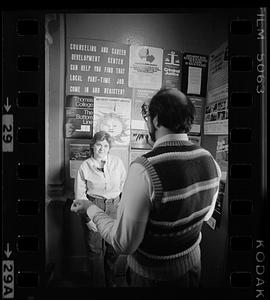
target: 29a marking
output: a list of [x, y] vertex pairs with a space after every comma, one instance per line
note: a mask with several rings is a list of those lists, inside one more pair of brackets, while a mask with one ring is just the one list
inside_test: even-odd
[[14, 261], [12, 260], [3, 260], [2, 263], [2, 298], [5, 299], [10, 299], [14, 298]]

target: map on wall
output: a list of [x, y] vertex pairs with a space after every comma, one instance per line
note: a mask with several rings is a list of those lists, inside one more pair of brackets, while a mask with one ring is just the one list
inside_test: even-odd
[[97, 132], [102, 130], [108, 132], [112, 136], [114, 145], [122, 146], [129, 145], [130, 139], [130, 130], [131, 108], [131, 100], [129, 99], [112, 98], [104, 97], [95, 97], [94, 113], [93, 134]]

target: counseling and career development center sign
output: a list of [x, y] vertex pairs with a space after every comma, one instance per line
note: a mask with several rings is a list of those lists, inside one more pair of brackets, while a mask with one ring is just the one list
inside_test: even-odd
[[132, 90], [128, 86], [129, 56], [129, 46], [124, 44], [115, 43], [109, 41], [69, 38], [67, 42], [67, 52], [66, 95], [91, 96], [98, 96], [124, 98], [131, 98], [132, 94]]

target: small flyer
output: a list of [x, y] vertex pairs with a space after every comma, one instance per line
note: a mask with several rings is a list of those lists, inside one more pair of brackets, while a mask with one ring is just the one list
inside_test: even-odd
[[152, 142], [148, 132], [149, 131], [132, 129], [131, 132], [131, 148], [134, 149], [152, 149], [153, 142]]
[[164, 49], [163, 60], [163, 81], [162, 86], [165, 88], [176, 88], [180, 90], [181, 88], [181, 78], [182, 74], [181, 69], [182, 58], [182, 54], [180, 51], [176, 50], [170, 50]]
[[90, 145], [88, 144], [70, 144], [69, 151], [70, 171], [70, 178], [75, 178], [77, 175], [78, 170], [80, 166], [83, 161], [90, 157]]
[[162, 75], [163, 53], [163, 49], [154, 47], [145, 46], [131, 45], [130, 48], [129, 71], [129, 77], [128, 86], [132, 88], [158, 89], [160, 89], [162, 85]]
[[146, 123], [142, 117], [141, 112], [141, 108], [144, 103], [148, 104], [153, 96], [157, 91], [158, 90], [140, 89], [135, 89], [137, 88], [133, 89], [132, 113], [131, 128], [134, 129], [143, 130], [147, 130], [147, 126]]
[[65, 110], [65, 137], [68, 138], [92, 138], [93, 132], [93, 108], [89, 109], [78, 108], [72, 107], [67, 107]]
[[208, 93], [207, 101], [205, 110], [204, 129], [204, 134], [227, 135], [228, 133], [228, 84], [222, 86], [215, 89]]
[[182, 69], [181, 90], [185, 93], [191, 95], [196, 95], [202, 97], [206, 97], [207, 80], [208, 66], [208, 56], [199, 54], [191, 53], [184, 53], [182, 60]]
[[218, 87], [228, 83], [228, 43], [226, 42], [210, 54], [209, 59], [208, 80], [207, 87], [208, 91], [210, 91]]
[[194, 121], [191, 128], [190, 133], [200, 135], [201, 133], [201, 128], [203, 124], [203, 119], [205, 102], [205, 98], [204, 98], [192, 96], [189, 97], [195, 108], [196, 113], [195, 116]]
[[93, 131], [93, 116], [94, 102], [94, 98], [95, 97], [91, 96], [67, 95], [66, 99], [65, 108], [65, 138], [91, 138]]
[[220, 167], [222, 174], [221, 180], [226, 181], [227, 174], [228, 170], [228, 137], [227, 135], [225, 136], [218, 136], [217, 146], [216, 151], [216, 160]]

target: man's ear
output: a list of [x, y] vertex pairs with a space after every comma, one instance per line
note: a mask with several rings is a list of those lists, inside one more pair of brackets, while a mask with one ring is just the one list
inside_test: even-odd
[[153, 124], [156, 129], [159, 127], [158, 122], [158, 116], [156, 115], [153, 119]]

